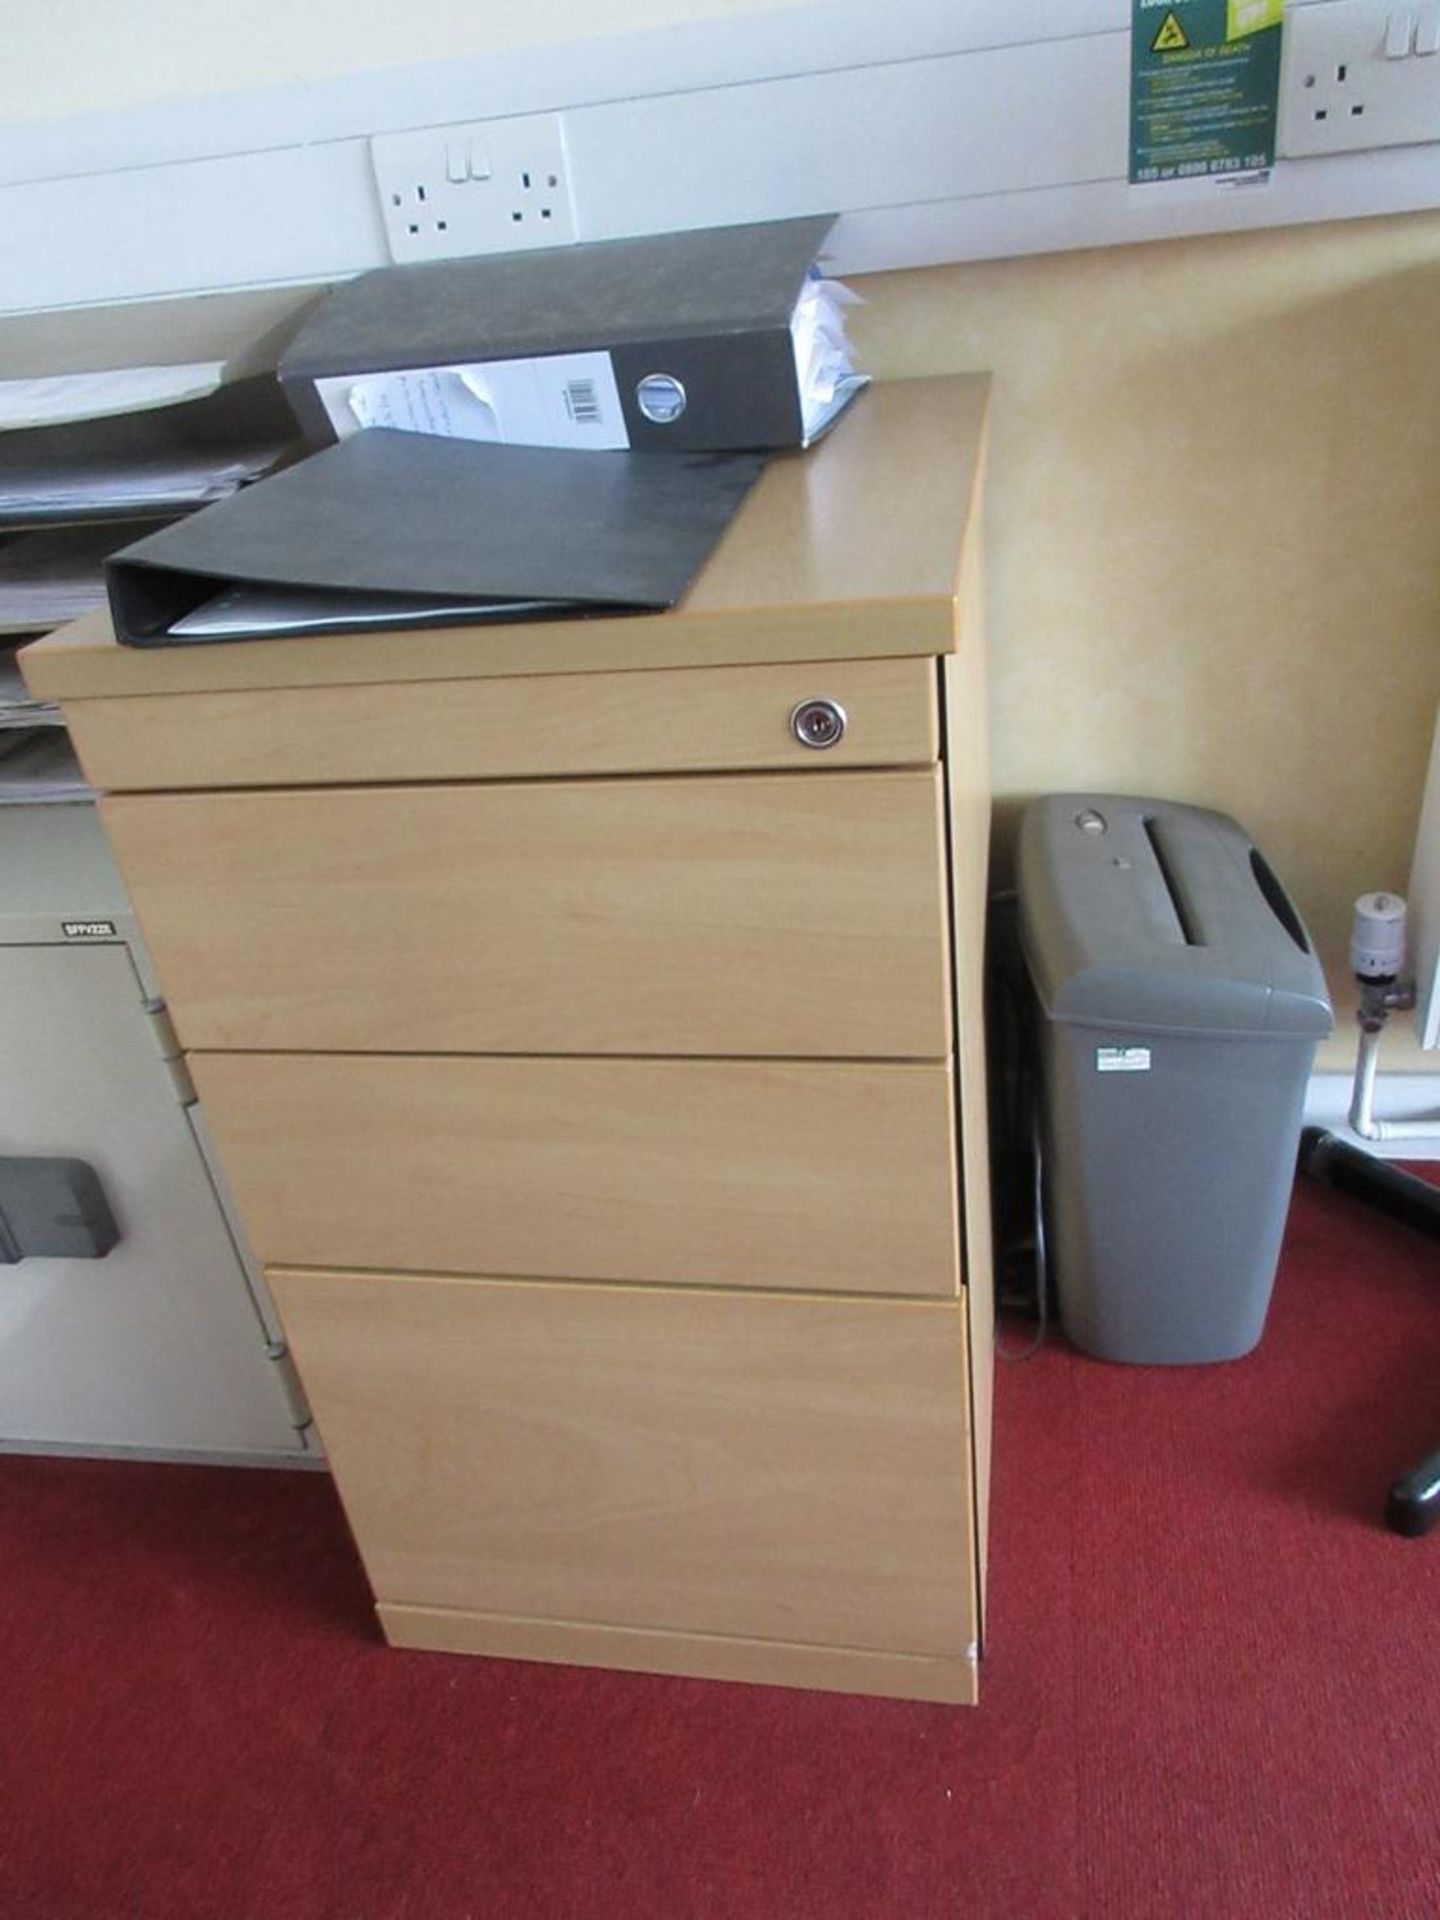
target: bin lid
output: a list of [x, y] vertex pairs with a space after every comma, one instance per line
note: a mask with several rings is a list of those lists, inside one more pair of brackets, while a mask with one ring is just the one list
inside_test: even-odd
[[1334, 1024], [1324, 976], [1301, 918], [1256, 846], [1234, 820], [1219, 812], [1157, 799], [1095, 794], [1063, 794], [1035, 800], [1022, 817], [1017, 861], [1021, 940], [1038, 995], [1050, 1019], [1142, 1031], [1321, 1037]]

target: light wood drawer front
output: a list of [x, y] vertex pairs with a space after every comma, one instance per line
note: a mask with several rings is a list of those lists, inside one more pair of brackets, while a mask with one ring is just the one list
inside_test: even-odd
[[950, 988], [937, 769], [926, 771], [109, 798], [103, 814], [185, 1046], [214, 1049], [663, 1054], [944, 1058], [950, 1047]]
[[963, 1654], [975, 1636], [963, 1312], [953, 1303], [882, 1302], [269, 1271], [367, 1569], [382, 1603], [919, 1653]]
[[[69, 702], [66, 717], [92, 785], [117, 791], [635, 773], [924, 764], [939, 757], [934, 661], [915, 659], [286, 689]], [[798, 744], [789, 726], [795, 706], [817, 696], [833, 699], [845, 709], [847, 728], [835, 746], [817, 751]]]
[[252, 1241], [264, 1261], [286, 1265], [946, 1296], [958, 1289], [956, 1170], [952, 1076], [945, 1066], [231, 1054], [192, 1054], [193, 1073]]

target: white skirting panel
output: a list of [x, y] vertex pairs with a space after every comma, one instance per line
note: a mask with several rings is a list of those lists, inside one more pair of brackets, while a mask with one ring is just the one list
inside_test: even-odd
[[1440, 711], [1439, 709], [1409, 892], [1411, 945], [1417, 990], [1416, 1027], [1422, 1046], [1428, 1049], [1440, 1048]]
[[[1378, 1158], [1415, 1161], [1440, 1161], [1440, 1138], [1402, 1137], [1383, 1141], [1362, 1139], [1347, 1123], [1354, 1082], [1349, 1074], [1315, 1074], [1308, 1084], [1304, 1115], [1305, 1126], [1319, 1126]], [[1408, 1119], [1433, 1119], [1440, 1110], [1440, 1072], [1432, 1074], [1401, 1073], [1381, 1074], [1376, 1084], [1375, 1110], [1378, 1119], [1400, 1126]]]

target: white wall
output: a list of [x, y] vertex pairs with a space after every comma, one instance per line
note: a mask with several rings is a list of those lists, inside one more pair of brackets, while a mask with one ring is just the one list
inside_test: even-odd
[[0, 119], [36, 120], [95, 111], [130, 109], [156, 101], [307, 81], [417, 62], [676, 24], [782, 10], [773, 0], [606, 0], [528, 0], [524, 6], [492, 0], [406, 0], [396, 6], [368, 0], [109, 0], [10, 0], [5, 10], [0, 78]]
[[[591, 240], [828, 211], [840, 213], [829, 250], [843, 274], [1415, 210], [1440, 202], [1440, 140], [1280, 161], [1263, 177], [1128, 185], [1130, 0], [717, 0], [621, 0], [597, 21], [571, 0], [473, 13], [452, 0], [381, 9], [327, 0], [148, 0], [62, 0], [47, 8], [31, 0], [19, 22], [6, 22], [0, 128], [0, 313], [17, 314], [240, 290], [314, 286], [386, 263], [390, 255], [370, 157], [373, 135], [518, 119], [513, 141], [543, 140], [563, 144], [577, 238]], [[475, 246], [513, 246], [509, 199], [525, 171], [498, 165]], [[1331, 0], [1291, 0], [1295, 20], [1331, 11]], [[483, 209], [467, 187], [467, 221]]]

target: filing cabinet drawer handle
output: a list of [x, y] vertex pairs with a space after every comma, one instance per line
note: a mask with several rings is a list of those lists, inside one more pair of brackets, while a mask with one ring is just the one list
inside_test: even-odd
[[790, 716], [790, 729], [797, 742], [804, 747], [815, 750], [829, 749], [839, 743], [847, 728], [847, 716], [843, 707], [832, 699], [821, 697], [806, 700], [796, 705]]

